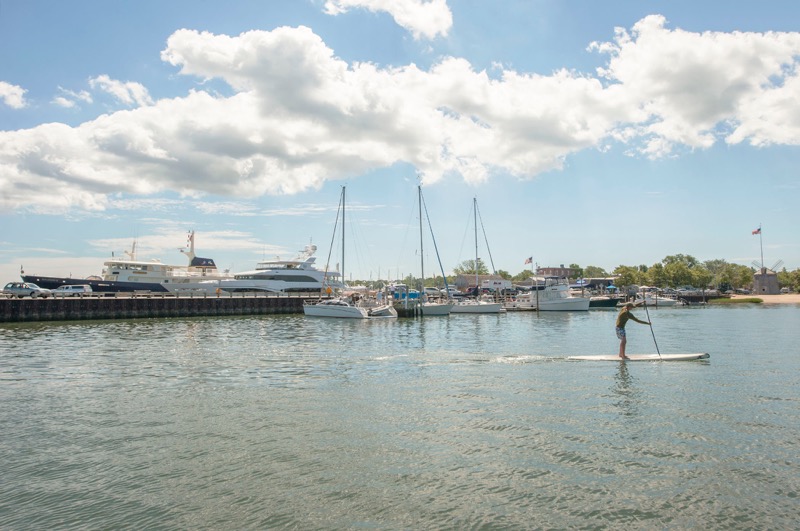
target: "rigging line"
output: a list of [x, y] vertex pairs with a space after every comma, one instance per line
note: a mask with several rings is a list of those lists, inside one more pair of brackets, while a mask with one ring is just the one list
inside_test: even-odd
[[485, 242], [487, 247], [487, 251], [489, 255], [490, 261], [492, 268], [493, 274], [496, 274], [496, 269], [494, 265], [492, 256], [490, 248], [488, 242], [488, 240], [480, 213], [479, 207], [477, 207], [477, 200], [476, 202], [476, 206], [481, 226], [481, 229], [483, 233]]
[[416, 216], [414, 211], [415, 209], [412, 201], [409, 208], [407, 221], [405, 224], [405, 229], [401, 243], [398, 249], [398, 254], [395, 260], [395, 268], [397, 279], [395, 280], [401, 280], [399, 270], [402, 267], [409, 267], [406, 263], [401, 261], [406, 259], [408, 253], [407, 252], [410, 231], [412, 227], [412, 221]]
[[[337, 230], [338, 226], [339, 217], [342, 206], [343, 196], [344, 192], [344, 188], [343, 188], [339, 203], [337, 208], [337, 212], [335, 220], [334, 229], [332, 233], [332, 236], [325, 268], [324, 277], [327, 281], [327, 274], [329, 270], [330, 261]], [[345, 281], [342, 277], [342, 283]]]
[[472, 226], [473, 213], [474, 212], [471, 204], [468, 213], [468, 219], [467, 223], [465, 227], [464, 235], [462, 237], [461, 245], [458, 256], [458, 261], [459, 261], [458, 265], [460, 266], [462, 261], [461, 259], [464, 254], [463, 250], [467, 236], [470, 231], [469, 230]]
[[[448, 289], [448, 285], [447, 278], [444, 272], [443, 266], [440, 258], [429, 215], [425, 201], [420, 189], [420, 196], [424, 210], [425, 214], [425, 218], [427, 219], [435, 251], [441, 272], [443, 277], [446, 291]], [[449, 298], [449, 292], [448, 295]]]

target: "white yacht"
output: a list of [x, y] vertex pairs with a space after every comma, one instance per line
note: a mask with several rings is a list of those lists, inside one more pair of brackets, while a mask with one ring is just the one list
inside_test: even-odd
[[131, 251], [125, 251], [126, 257], [112, 257], [104, 262], [101, 276], [91, 276], [85, 279], [74, 278], [43, 277], [35, 275], [22, 276], [25, 281], [34, 282], [49, 289], [55, 289], [64, 285], [90, 285], [93, 292], [131, 292], [140, 291], [161, 292], [204, 291], [205, 282], [233, 278], [227, 271], [219, 272], [213, 259], [195, 256], [194, 231], [188, 233], [187, 245], [188, 249], [179, 249], [189, 260], [189, 266], [168, 265], [157, 259], [145, 261], [136, 258], [136, 241], [132, 243]]
[[514, 300], [506, 303], [505, 307], [509, 310], [529, 310], [550, 311], [584, 311], [589, 309], [591, 299], [583, 297], [577, 297], [570, 294], [568, 285], [565, 280], [561, 280], [555, 277], [534, 278], [534, 284], [532, 290], [524, 293], [517, 294]]
[[294, 258], [290, 260], [284, 260], [278, 259], [259, 262], [254, 270], [235, 273], [232, 278], [222, 279], [215, 282], [206, 283], [207, 291], [218, 290], [230, 293], [245, 292], [308, 293], [321, 291], [329, 285], [332, 289], [339, 289], [343, 287], [340, 278], [340, 273], [335, 271], [323, 271], [315, 268], [317, 245], [309, 244]]

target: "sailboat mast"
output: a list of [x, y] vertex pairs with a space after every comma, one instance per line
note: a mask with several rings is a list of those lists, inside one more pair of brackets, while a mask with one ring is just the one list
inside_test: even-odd
[[425, 289], [424, 282], [424, 265], [423, 242], [423, 227], [422, 204], [422, 197], [421, 186], [418, 186], [418, 195], [419, 213], [420, 249], [421, 273], [421, 293], [424, 293]]
[[475, 271], [476, 284], [476, 288], [479, 294], [478, 267], [478, 244], [477, 221], [477, 198], [473, 198], [474, 211], [473, 213], [474, 217], [475, 239], [475, 265], [474, 263]]
[[343, 185], [342, 190], [342, 195], [341, 199], [342, 205], [342, 258], [341, 277], [342, 285], [344, 286], [346, 280], [345, 275], [345, 209], [346, 189]]

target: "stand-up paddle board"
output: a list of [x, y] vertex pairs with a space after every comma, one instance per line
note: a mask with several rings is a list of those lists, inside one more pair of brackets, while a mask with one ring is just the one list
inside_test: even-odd
[[569, 360], [604, 361], [689, 361], [707, 359], [710, 357], [708, 353], [685, 353], [681, 354], [630, 354], [625, 358], [621, 358], [617, 355], [600, 355], [570, 356], [566, 358]]

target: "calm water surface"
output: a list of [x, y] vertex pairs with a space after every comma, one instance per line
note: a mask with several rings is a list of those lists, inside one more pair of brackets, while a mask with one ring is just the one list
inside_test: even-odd
[[[0, 529], [90, 528], [228, 529], [285, 527], [303, 529], [358, 528], [401, 529], [460, 528], [794, 529], [800, 518], [800, 306], [749, 306], [650, 310], [660, 352], [710, 352], [710, 361], [675, 363], [574, 362], [567, 355], [616, 353], [613, 310], [558, 314], [461, 315], [421, 320], [354, 322], [286, 316], [0, 325]], [[656, 352], [650, 328], [630, 323], [628, 352]]]

